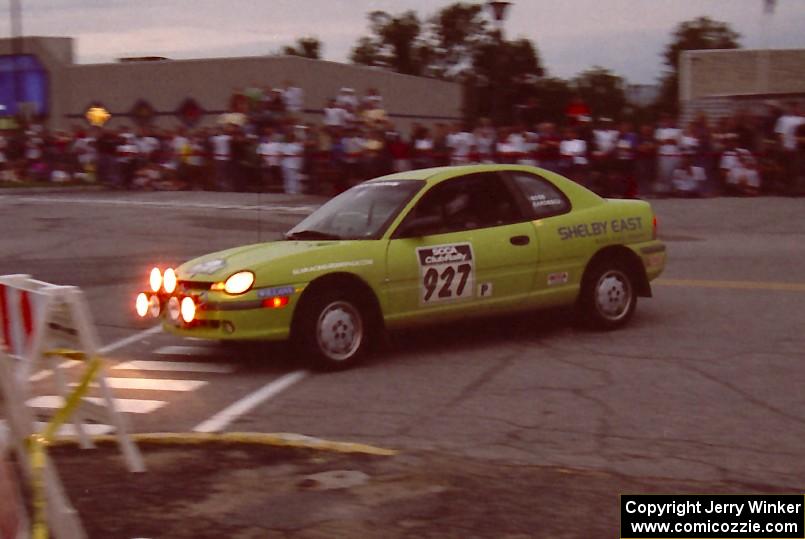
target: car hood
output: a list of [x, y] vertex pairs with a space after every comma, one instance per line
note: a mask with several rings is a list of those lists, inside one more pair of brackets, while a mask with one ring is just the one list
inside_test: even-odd
[[182, 264], [177, 270], [179, 280], [211, 282], [222, 281], [237, 271], [249, 270], [255, 272], [256, 278], [255, 286], [282, 281], [292, 280], [294, 276], [310, 273], [320, 264], [337, 263], [343, 259], [347, 264], [365, 250], [360, 248], [366, 241], [277, 241], [243, 246], [211, 253]]

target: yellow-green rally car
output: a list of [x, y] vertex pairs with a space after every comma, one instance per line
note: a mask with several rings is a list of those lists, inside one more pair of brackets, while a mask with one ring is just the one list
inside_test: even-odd
[[340, 368], [352, 365], [364, 357], [372, 340], [387, 328], [553, 306], [576, 305], [588, 322], [608, 330], [625, 324], [634, 313], [638, 296], [651, 297], [650, 283], [665, 267], [665, 245], [657, 239], [657, 220], [646, 201], [604, 199], [561, 175], [534, 167], [511, 165], [476, 165], [401, 172], [362, 183], [333, 198], [288, 232], [285, 240], [238, 247], [196, 258], [174, 269], [152, 269], [149, 290], [137, 296], [136, 307], [139, 316], [160, 316], [167, 331], [183, 336], [221, 340], [290, 340], [321, 367]]

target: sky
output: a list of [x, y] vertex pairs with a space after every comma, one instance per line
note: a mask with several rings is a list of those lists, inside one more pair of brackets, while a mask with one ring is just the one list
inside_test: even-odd
[[[26, 35], [67, 36], [76, 38], [76, 60], [81, 63], [109, 62], [123, 56], [164, 56], [177, 59], [270, 54], [304, 36], [315, 36], [323, 42], [323, 58], [328, 60], [345, 61], [358, 38], [369, 33], [365, 14], [378, 9], [396, 14], [411, 9], [424, 18], [453, 2], [435, 0], [45, 0], [20, 0], [23, 11], [23, 30]], [[739, 42], [746, 48], [805, 48], [805, 0], [777, 0], [773, 14], [764, 17], [764, 0], [513, 0], [504, 26], [506, 38], [526, 37], [534, 41], [548, 75], [569, 78], [593, 66], [606, 67], [635, 84], [654, 84], [663, 72], [662, 50], [670, 41], [673, 28], [680, 22], [704, 15], [727, 23], [742, 36]], [[10, 35], [9, 10], [10, 0], [0, 0], [0, 37]]]

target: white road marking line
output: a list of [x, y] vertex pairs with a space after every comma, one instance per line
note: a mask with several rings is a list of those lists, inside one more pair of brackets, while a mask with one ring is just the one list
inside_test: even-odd
[[33, 196], [17, 196], [0, 198], [0, 202], [27, 203], [105, 205], [156, 208], [185, 209], [240, 210], [245, 211], [266, 210], [289, 213], [308, 214], [316, 209], [318, 205], [287, 205], [273, 204], [259, 205], [237, 204], [220, 204], [154, 201], [116, 199], [104, 198], [88, 198]]
[[208, 346], [164, 346], [154, 351], [155, 354], [162, 355], [188, 355], [199, 356], [212, 355], [216, 354], [216, 350]]
[[98, 351], [99, 354], [106, 354], [124, 347], [130, 344], [138, 341], [150, 335], [158, 333], [162, 331], [161, 324], [153, 327], [112, 343], [101, 347]]
[[[162, 330], [161, 326], [156, 326], [137, 333], [104, 346], [98, 350], [98, 354], [105, 354], [116, 350], [138, 341], [148, 336], [159, 332]], [[52, 375], [53, 371], [50, 369], [45, 369], [30, 376], [29, 380], [33, 382], [41, 381]], [[68, 368], [81, 363], [75, 360], [67, 360], [60, 364], [60, 368]]]
[[[163, 379], [131, 378], [105, 378], [110, 388], [117, 389], [155, 390], [184, 392], [193, 391], [207, 385], [207, 381], [191, 380]], [[71, 386], [77, 386], [79, 383], [72, 383]], [[92, 384], [92, 387], [98, 387], [98, 384]]]
[[[124, 399], [116, 398], [115, 403], [118, 411], [126, 413], [147, 414], [152, 412], [168, 404], [164, 401], [140, 399]], [[28, 407], [54, 409], [61, 408], [64, 404], [64, 399], [60, 396], [49, 395], [32, 398], [27, 401]], [[104, 405], [104, 399], [96, 397], [89, 397], [85, 399], [97, 405]]]
[[185, 372], [222, 373], [232, 373], [236, 369], [231, 365], [210, 363], [190, 362], [153, 361], [139, 360], [133, 360], [116, 365], [112, 368], [116, 370], [145, 370], [162, 371]]
[[304, 379], [310, 372], [305, 370], [301, 370], [284, 375], [234, 403], [205, 421], [196, 426], [192, 431], [203, 433], [219, 432], [225, 428], [234, 420]]
[[[91, 436], [102, 435], [107, 434], [113, 431], [114, 427], [104, 424], [84, 423], [84, 429], [87, 434]], [[56, 435], [61, 436], [70, 437], [77, 436], [78, 432], [74, 424], [68, 423], [61, 426], [58, 430]], [[36, 432], [42, 432], [47, 427], [48, 423], [46, 422], [36, 421], [34, 424], [34, 428]]]

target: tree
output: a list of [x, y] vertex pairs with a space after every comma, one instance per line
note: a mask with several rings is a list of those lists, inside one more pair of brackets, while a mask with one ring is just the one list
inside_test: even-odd
[[357, 45], [353, 48], [350, 58], [353, 63], [382, 67], [406, 74], [418, 75], [422, 73], [424, 67], [421, 56], [427, 56], [421, 37], [422, 26], [416, 13], [410, 10], [398, 15], [392, 15], [383, 11], [374, 11], [368, 15], [372, 35], [360, 38]]
[[472, 62], [472, 75], [470, 81], [482, 87], [479, 94], [480, 113], [506, 123], [511, 121], [515, 104], [524, 100], [531, 86], [544, 74], [537, 52], [530, 40], [522, 38], [514, 41], [502, 41], [494, 37], [476, 45]]
[[522, 38], [511, 41], [502, 40], [500, 35], [490, 29], [481, 4], [456, 2], [441, 9], [422, 23], [415, 12], [409, 11], [395, 15], [380, 11], [371, 12], [368, 16], [371, 35], [360, 38], [352, 50], [350, 58], [353, 63], [380, 67], [408, 74], [429, 76], [463, 82], [466, 87], [469, 105], [468, 115], [491, 115], [502, 120], [510, 120], [512, 107], [544, 72], [536, 47], [530, 40]]
[[321, 59], [322, 42], [317, 37], [302, 37], [297, 40], [295, 45], [287, 46], [289, 45], [283, 46], [281, 54], [286, 55], [299, 56], [312, 59]]
[[625, 85], [623, 78], [600, 66], [595, 66], [577, 75], [571, 82], [576, 91], [589, 107], [594, 116], [599, 117], [619, 118], [626, 104]]
[[678, 24], [673, 33], [671, 42], [667, 45], [663, 54], [664, 60], [669, 69], [663, 78], [661, 93], [657, 103], [659, 108], [668, 112], [676, 113], [678, 106], [679, 61], [680, 53], [687, 50], [720, 49], [731, 49], [740, 48], [739, 40], [741, 36], [726, 23], [714, 20], [707, 17], [698, 17], [698, 18]]
[[471, 68], [475, 48], [490, 36], [487, 21], [483, 14], [483, 5], [458, 2], [445, 7], [428, 19], [427, 38], [429, 48], [432, 53], [432, 61], [429, 69], [431, 74], [440, 78], [458, 78], [466, 74]]

